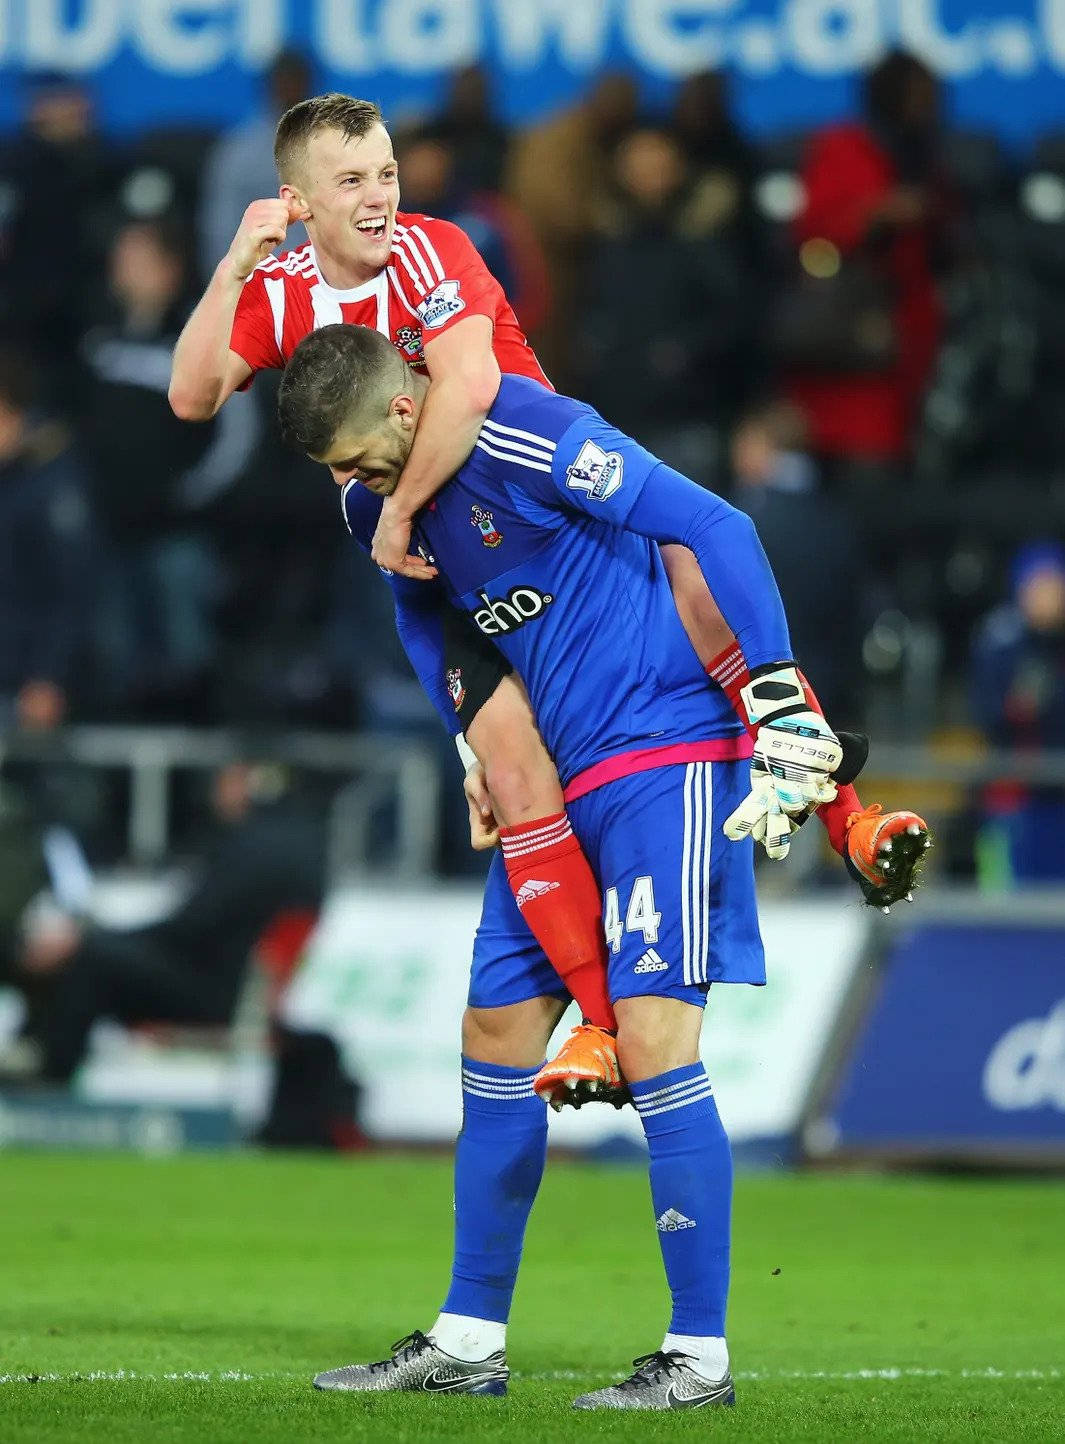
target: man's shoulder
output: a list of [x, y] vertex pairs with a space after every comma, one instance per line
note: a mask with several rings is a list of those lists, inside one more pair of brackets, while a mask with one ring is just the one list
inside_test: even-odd
[[419, 213], [397, 212], [392, 244], [392, 254], [411, 264], [426, 283], [443, 281], [450, 266], [459, 263], [468, 264], [478, 256], [471, 240], [464, 230], [453, 222]]
[[256, 266], [249, 278], [259, 276], [269, 279], [281, 279], [289, 283], [293, 283], [315, 279], [317, 274], [311, 241], [307, 241], [302, 246], [285, 251], [278, 256], [270, 256]]
[[450, 221], [420, 213], [396, 211], [394, 235], [398, 237], [412, 231], [416, 232], [420, 230], [430, 237], [446, 237], [461, 232], [461, 228]]
[[532, 473], [552, 474], [559, 443], [582, 417], [594, 418], [597, 414], [590, 408], [572, 398], [559, 394], [524, 376], [504, 374], [497, 397], [480, 430], [470, 462], [476, 472], [494, 471], [500, 463], [510, 464], [509, 479], [532, 482]]
[[553, 391], [532, 378], [517, 374], [504, 373], [498, 394], [486, 420], [486, 427], [504, 430], [513, 428], [524, 429], [542, 439], [557, 442], [574, 423], [582, 418], [599, 419], [593, 408], [569, 396]]

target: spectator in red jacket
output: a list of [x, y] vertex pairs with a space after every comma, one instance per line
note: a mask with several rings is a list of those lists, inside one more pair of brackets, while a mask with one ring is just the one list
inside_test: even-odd
[[935, 176], [940, 97], [935, 77], [921, 61], [902, 52], [892, 52], [865, 77], [865, 121], [826, 128], [812, 138], [804, 165], [805, 205], [796, 225], [798, 243], [821, 242], [835, 248], [842, 267], [857, 259], [883, 284], [894, 332], [892, 352], [882, 369], [819, 371], [813, 368], [790, 377], [789, 393], [806, 413], [814, 448], [826, 457], [873, 462], [898, 462], [905, 458], [917, 409], [930, 374], [940, 337], [941, 316], [933, 274], [933, 260], [944, 211]]

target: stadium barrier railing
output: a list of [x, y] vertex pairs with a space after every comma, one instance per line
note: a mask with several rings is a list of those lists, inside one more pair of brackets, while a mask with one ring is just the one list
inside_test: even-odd
[[[341, 874], [366, 868], [371, 862], [409, 877], [430, 875], [438, 847], [443, 779], [439, 755], [428, 746], [410, 739], [383, 740], [374, 734], [279, 729], [269, 740], [269, 758], [287, 766], [351, 778], [337, 794], [334, 822], [336, 871]], [[0, 760], [72, 763], [94, 769], [120, 770], [129, 773], [127, 847], [129, 862], [155, 866], [167, 856], [170, 837], [172, 775], [180, 769], [209, 770], [247, 757], [248, 735], [240, 730], [74, 724], [46, 734], [16, 731], [0, 734]], [[994, 783], [1065, 789], [1065, 751], [954, 750], [931, 745], [874, 742], [859, 786], [864, 798], [883, 795], [886, 807], [904, 805], [928, 812], [929, 823], [979, 802], [981, 790]], [[380, 837], [370, 838], [382, 807], [394, 809], [395, 844], [391, 857], [380, 857]], [[256, 757], [266, 756], [266, 744], [256, 739]]]
[[[268, 744], [258, 741], [255, 755], [296, 769], [335, 774], [344, 781], [334, 799], [331, 834], [331, 874], [341, 876], [372, 868], [415, 878], [431, 873], [439, 839], [441, 768], [431, 749], [409, 739], [383, 740], [379, 736], [292, 730], [272, 735]], [[139, 866], [154, 866], [165, 860], [170, 850], [172, 775], [180, 769], [208, 771], [248, 757], [248, 734], [233, 730], [92, 725], [72, 725], [50, 733], [10, 732], [0, 737], [0, 766], [7, 760], [45, 764], [69, 763], [93, 769], [125, 771], [129, 777], [126, 841], [129, 862]], [[375, 823], [384, 807], [393, 817], [391, 851], [383, 850]]]

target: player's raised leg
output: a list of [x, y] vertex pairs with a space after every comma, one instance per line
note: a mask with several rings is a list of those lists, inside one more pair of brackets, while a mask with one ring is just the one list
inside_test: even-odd
[[[932, 843], [928, 827], [924, 820], [912, 811], [900, 810], [884, 813], [879, 802], [863, 807], [854, 784], [860, 765], [839, 781], [835, 798], [816, 809], [833, 847], [843, 859], [849, 873], [858, 884], [866, 903], [887, 910], [894, 903], [912, 896], [924, 858]], [[805, 676], [799, 672], [809, 705], [818, 713], [822, 712], [819, 701]]]
[[542, 1176], [546, 1154], [547, 1123], [544, 1103], [534, 1094], [532, 1083], [564, 1004], [555, 997], [540, 997], [496, 1008], [469, 1008], [464, 1019], [462, 1073], [463, 1124], [455, 1152], [455, 1246], [450, 1286], [438, 1319], [427, 1332], [415, 1330], [393, 1346], [392, 1358], [369, 1364], [350, 1364], [317, 1375], [315, 1388], [353, 1392], [412, 1391], [500, 1396], [506, 1393], [509, 1374], [505, 1352], [506, 1330], [528, 1217]]
[[[853, 783], [864, 764], [868, 744], [859, 749], [857, 734], [839, 733], [839, 740], [844, 746], [844, 763], [835, 776], [837, 795], [816, 809], [832, 845], [858, 884], [867, 903], [885, 908], [911, 893], [926, 851], [931, 845], [927, 826], [917, 814], [906, 810], [884, 813], [878, 803], [864, 808]], [[741, 689], [752, 680], [744, 656], [721, 613], [692, 552], [681, 546], [662, 546], [662, 555], [680, 619], [709, 677], [724, 690], [752, 739], [756, 731], [741, 701]], [[809, 710], [824, 715], [811, 685], [799, 671]]]
[[582, 1012], [583, 1021], [537, 1078], [536, 1090], [541, 1097], [559, 1106], [601, 1092], [613, 1098], [621, 1084], [614, 1037], [616, 1022], [607, 991], [607, 970], [599, 888], [566, 813], [557, 772], [537, 729], [524, 687], [513, 674], [502, 677], [467, 725], [467, 740], [482, 763], [499, 831], [508, 880], [523, 919]]
[[[851, 877], [857, 882], [866, 903], [887, 910], [893, 903], [911, 897], [924, 857], [932, 843], [925, 820], [907, 809], [884, 813], [879, 802], [864, 808], [854, 784], [867, 756], [868, 742], [860, 733], [839, 733], [844, 752], [842, 765], [832, 774], [836, 783], [835, 797], [815, 808], [834, 850], [841, 856]], [[724, 688], [746, 728], [757, 731], [740, 695], [751, 679], [738, 648], [733, 644], [707, 667], [708, 674]], [[801, 670], [795, 669], [809, 711], [819, 718], [824, 716], [815, 692]]]

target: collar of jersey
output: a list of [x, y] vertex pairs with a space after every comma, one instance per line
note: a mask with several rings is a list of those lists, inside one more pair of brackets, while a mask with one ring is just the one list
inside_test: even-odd
[[359, 286], [344, 290], [334, 288], [324, 280], [313, 245], [311, 245], [311, 257], [319, 279], [318, 283], [327, 296], [341, 304], [345, 304], [360, 301], [376, 294], [386, 275], [385, 268], [376, 276]]

